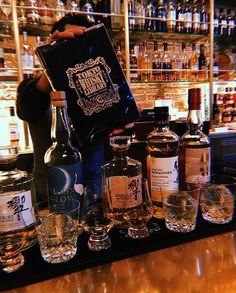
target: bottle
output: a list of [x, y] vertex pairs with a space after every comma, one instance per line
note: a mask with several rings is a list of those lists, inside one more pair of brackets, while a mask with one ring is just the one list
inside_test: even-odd
[[230, 36], [234, 35], [234, 19], [231, 13], [231, 9], [227, 9], [227, 35]]
[[135, 26], [136, 30], [143, 31], [145, 28], [145, 18], [146, 12], [144, 0], [138, 0], [140, 1], [135, 1], [135, 14], [137, 17], [135, 21]]
[[33, 196], [32, 189], [33, 176], [25, 171], [21, 171], [17, 169], [16, 164], [18, 156], [18, 150], [16, 146], [1, 146], [0, 149], [0, 227], [1, 241], [8, 237], [8, 242], [9, 237], [16, 238], [20, 239], [20, 235], [25, 235], [27, 240], [25, 248], [36, 242], [36, 235], [34, 227], [35, 219], [31, 212], [32, 207], [36, 202], [36, 198]]
[[167, 31], [166, 14], [166, 9], [164, 4], [164, 0], [158, 0], [157, 11], [157, 22], [156, 26], [157, 26], [156, 30], [159, 32], [165, 32]]
[[184, 32], [187, 33], [192, 33], [192, 25], [193, 15], [190, 5], [189, 0], [185, 0], [184, 18], [185, 22], [184, 23]]
[[193, 11], [192, 16], [193, 14], [193, 19], [192, 32], [195, 34], [199, 34], [200, 32], [200, 28], [201, 14], [199, 10], [198, 9], [198, 4], [197, 0], [194, 0], [193, 7]]
[[188, 81], [189, 79], [189, 59], [186, 52], [186, 44], [184, 43], [182, 43], [182, 51], [180, 59], [181, 61], [181, 65], [180, 80], [183, 81]]
[[219, 18], [216, 12], [216, 9], [214, 9], [214, 13], [213, 24], [213, 31], [214, 35], [218, 35], [219, 31]]
[[33, 51], [31, 46], [28, 40], [28, 35], [26, 31], [24, 31], [22, 32], [23, 42], [21, 52], [21, 56], [23, 72], [24, 78], [31, 77], [33, 74]]
[[139, 81], [138, 70], [137, 72], [138, 66], [138, 61], [137, 57], [134, 52], [134, 48], [131, 49], [130, 58], [130, 78], [131, 82], [137, 82]]
[[2, 53], [4, 53], [3, 48], [0, 48], [0, 68], [4, 68], [5, 66], [4, 54]]
[[161, 75], [162, 63], [161, 54], [160, 54], [158, 49], [158, 45], [157, 41], [154, 41], [154, 54], [152, 60], [152, 71], [151, 80], [156, 81], [161, 81], [161, 79], [162, 73]]
[[19, 151], [19, 142], [20, 136], [19, 129], [18, 120], [15, 114], [15, 108], [14, 106], [10, 106], [9, 109], [10, 114], [9, 121], [9, 130], [10, 144], [13, 146], [17, 146]]
[[[94, 12], [95, 10], [95, 5], [93, 1], [91, 0], [81, 0], [80, 3], [80, 10], [86, 12]], [[95, 24], [95, 19], [94, 15], [90, 14], [87, 14], [87, 18], [88, 22]], [[78, 4], [75, 1], [76, 5]], [[79, 10], [79, 8], [76, 9]]]
[[188, 90], [188, 106], [187, 127], [187, 131], [180, 139], [180, 153], [179, 157], [180, 179], [180, 186], [182, 186], [186, 183], [202, 183], [210, 181], [211, 159], [211, 153], [210, 140], [208, 136], [202, 132], [202, 128], [201, 103], [201, 88], [193, 88]]
[[198, 68], [199, 66], [198, 79], [199, 81], [203, 81], [207, 79], [208, 73], [208, 69], [207, 62], [204, 52], [204, 44], [201, 44], [200, 47], [200, 53], [198, 59]]
[[175, 81], [179, 81], [180, 80], [180, 76], [182, 67], [181, 58], [181, 54], [180, 54], [178, 46], [176, 42], [174, 42], [173, 47], [173, 52], [171, 60], [171, 65], [172, 71], [171, 76], [171, 80]]
[[209, 14], [206, 8], [205, 0], [202, 0], [201, 16], [200, 19], [201, 19], [200, 32], [202, 34], [208, 34], [209, 32]]
[[183, 33], [184, 31], [184, 15], [183, 4], [181, 0], [180, 1], [179, 0], [177, 4], [176, 15], [176, 32], [179, 33]]
[[26, 15], [28, 24], [29, 23], [38, 24], [40, 21], [40, 16], [38, 8], [37, 1], [35, 0], [29, 0], [28, 2], [28, 6], [31, 8], [27, 9], [27, 13]]
[[221, 35], [226, 35], [227, 33], [227, 20], [224, 13], [224, 9], [222, 8], [220, 8], [219, 11], [219, 30], [218, 34]]
[[219, 75], [220, 69], [219, 63], [217, 62], [215, 57], [216, 57], [214, 53], [213, 55], [213, 61], [212, 59], [213, 65], [213, 76], [215, 80], [217, 80]]
[[147, 171], [151, 194], [152, 201], [154, 206], [154, 217], [163, 218], [162, 201], [162, 196], [167, 196], [172, 192], [178, 190], [178, 174], [179, 176], [178, 165], [179, 139], [178, 135], [173, 132], [169, 130], [169, 108], [165, 106], [161, 107], [154, 107], [154, 130], [147, 135], [146, 143], [147, 157]]
[[164, 50], [162, 58], [162, 70], [163, 68], [162, 75], [162, 79], [163, 81], [167, 81], [171, 80], [171, 71], [172, 67], [171, 64], [171, 60], [170, 55], [168, 51], [168, 43], [166, 42], [164, 42]]
[[135, 16], [135, 9], [134, 0], [128, 0], [128, 8], [129, 24], [129, 28], [130, 30], [134, 30], [135, 26], [135, 18], [132, 16]]
[[55, 4], [56, 11], [55, 9], [53, 17], [54, 20], [54, 23], [60, 20], [65, 14], [66, 13], [62, 10], [65, 10], [65, 3], [64, 5], [63, 1], [59, 0], [57, 0]]
[[40, 10], [40, 23], [43, 24], [48, 25], [52, 25], [54, 23], [53, 14], [52, 10], [50, 10], [48, 5], [46, 1], [45, 2], [44, 0], [43, 5], [41, 5], [42, 10]]
[[176, 24], [176, 8], [173, 0], [169, 0], [169, 2], [167, 8], [167, 32], [175, 32]]
[[45, 154], [44, 159], [47, 169], [48, 196], [51, 210], [56, 211], [64, 210], [68, 202], [72, 199], [82, 200], [83, 188], [82, 179], [83, 181], [82, 170], [82, 160], [81, 155], [77, 148], [72, 146], [71, 137], [71, 133], [68, 118], [65, 92], [61, 91], [55, 91], [50, 94], [52, 109], [52, 119], [51, 134], [52, 144]]
[[141, 81], [147, 82], [150, 81], [151, 77], [151, 67], [152, 69], [151, 59], [148, 50], [147, 46], [147, 42], [143, 42], [142, 47], [140, 59], [141, 78]]
[[105, 15], [106, 12], [106, 14], [110, 13], [110, 1], [108, 0], [98, 0], [96, 4], [96, 12], [103, 13], [104, 13], [104, 15], [100, 15], [96, 17], [97, 21], [97, 23], [104, 23], [105, 27], [107, 28], [111, 28], [111, 17]]
[[213, 124], [217, 126], [219, 126], [221, 123], [221, 114], [220, 110], [218, 106], [217, 99], [217, 94], [214, 94], [213, 97]]
[[190, 81], [197, 81], [198, 79], [198, 72], [199, 68], [198, 59], [198, 54], [196, 50], [196, 43], [192, 43], [192, 52], [189, 60], [190, 76]]
[[[156, 31], [157, 29], [157, 22], [155, 18], [157, 17], [157, 8], [155, 4], [154, 4], [152, 0], [148, 0], [148, 3], [146, 7], [146, 15], [147, 19], [145, 21], [145, 26], [146, 30], [151, 31]], [[148, 19], [148, 18], [152, 18], [153, 19]]]
[[125, 71], [125, 67], [126, 67], [124, 55], [121, 50], [121, 45], [120, 41], [117, 41], [116, 50], [116, 55], [118, 59], [118, 61], [123, 71], [124, 69]]
[[113, 214], [109, 215], [109, 218], [112, 218], [116, 227], [124, 227], [127, 225], [124, 219], [124, 216], [126, 212], [142, 203], [141, 191], [142, 171], [142, 166], [141, 162], [133, 159], [128, 156], [128, 151], [130, 147], [131, 143], [131, 136], [114, 136], [110, 138], [110, 145], [114, 153], [113, 160], [109, 161], [102, 165], [102, 176], [104, 192], [103, 195], [109, 197], [109, 200], [112, 202]]

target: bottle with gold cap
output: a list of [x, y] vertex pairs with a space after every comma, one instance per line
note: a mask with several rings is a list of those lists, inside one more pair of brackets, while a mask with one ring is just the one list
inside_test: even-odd
[[82, 159], [79, 150], [72, 145], [71, 138], [71, 133], [67, 110], [67, 104], [65, 92], [61, 91], [53, 91], [50, 95], [51, 100], [52, 116], [51, 136], [52, 144], [45, 154], [44, 161], [47, 167], [47, 180], [48, 194], [51, 211], [65, 211], [72, 198], [81, 201], [83, 192], [82, 175]]
[[188, 103], [189, 109], [187, 119], [187, 131], [180, 139], [180, 153], [179, 158], [180, 182], [180, 186], [186, 183], [204, 183], [210, 181], [211, 155], [210, 139], [207, 135], [203, 133], [202, 129], [201, 104], [201, 88], [193, 88], [188, 90]]

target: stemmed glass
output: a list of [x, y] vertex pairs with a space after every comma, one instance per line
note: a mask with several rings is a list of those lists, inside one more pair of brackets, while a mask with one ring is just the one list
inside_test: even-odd
[[84, 199], [82, 209], [82, 226], [85, 232], [89, 233], [88, 245], [89, 249], [96, 251], [104, 250], [109, 248], [111, 244], [111, 240], [108, 235], [108, 233], [114, 224], [113, 220], [105, 217], [105, 204], [102, 199], [98, 197], [98, 192], [96, 192], [96, 188], [92, 186], [86, 186], [84, 192]]
[[11, 14], [12, 10], [12, 5], [11, 0], [0, 0], [0, 6], [3, 13], [6, 17], [6, 21], [5, 32], [6, 34], [10, 34], [9, 16]]
[[142, 178], [142, 200], [141, 204], [131, 209], [124, 213], [124, 219], [127, 221], [128, 225], [128, 236], [135, 239], [144, 238], [149, 236], [149, 230], [147, 226], [148, 221], [152, 218], [153, 212], [153, 207], [149, 191], [148, 183], [146, 178]]

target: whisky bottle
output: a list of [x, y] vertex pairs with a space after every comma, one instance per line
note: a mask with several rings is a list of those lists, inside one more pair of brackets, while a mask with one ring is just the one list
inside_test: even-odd
[[[148, 0], [148, 3], [146, 7], [146, 17], [147, 17], [145, 21], [145, 26], [146, 30], [151, 31], [156, 31], [157, 29], [157, 22], [155, 18], [157, 17], [157, 8], [155, 4], [154, 4], [152, 0]], [[148, 19], [151, 18], [153, 19]]]
[[[95, 10], [95, 5], [93, 1], [91, 0], [81, 0], [80, 3], [80, 10], [84, 12], [94, 12]], [[96, 21], [94, 15], [92, 14], [85, 14], [88, 16], [86, 17], [88, 22], [96, 24], [95, 23]], [[78, 4], [75, 1], [76, 5]], [[79, 11], [79, 6], [78, 9]]]
[[162, 79], [163, 81], [167, 81], [171, 80], [171, 71], [172, 67], [171, 64], [171, 60], [170, 55], [168, 51], [168, 43], [165, 42], [164, 45], [164, 50], [162, 58]]
[[135, 26], [135, 18], [132, 16], [135, 16], [135, 7], [134, 0], [128, 0], [128, 8], [129, 24], [129, 28], [130, 30], [134, 30]]
[[20, 138], [19, 127], [17, 119], [15, 112], [15, 108], [14, 106], [10, 106], [9, 109], [10, 114], [9, 121], [9, 131], [10, 143], [13, 147], [14, 146], [18, 147], [18, 151], [19, 149], [19, 140]]
[[203, 81], [207, 79], [208, 75], [208, 69], [207, 60], [205, 56], [204, 49], [204, 44], [201, 44], [200, 47], [200, 53], [198, 59], [198, 68], [199, 66], [198, 79], [199, 81]]
[[192, 33], [192, 25], [193, 15], [190, 5], [189, 0], [185, 0], [184, 17], [185, 22], [184, 23], [184, 32], [187, 33]]
[[196, 44], [194, 43], [192, 43], [192, 50], [189, 61], [190, 77], [190, 81], [197, 81], [198, 79], [198, 72], [199, 68], [198, 59], [198, 54], [196, 48]]
[[173, 132], [169, 129], [169, 111], [168, 107], [154, 107], [154, 130], [148, 134], [146, 141], [147, 159], [147, 167], [148, 179], [150, 187], [151, 192], [151, 196], [154, 207], [154, 217], [163, 218], [162, 201], [162, 197], [168, 195], [172, 192], [178, 190], [179, 178], [178, 163], [179, 139], [178, 135]]
[[145, 28], [145, 20], [146, 12], [144, 0], [139, 0], [141, 1], [135, 1], [135, 16], [137, 16], [136, 20], [135, 21], [135, 26], [136, 30], [143, 31]]
[[142, 166], [141, 162], [133, 159], [128, 156], [128, 151], [130, 147], [131, 143], [131, 136], [115, 136], [110, 138], [110, 145], [114, 152], [114, 156], [112, 160], [107, 162], [102, 165], [103, 191], [103, 196], [107, 197], [111, 203], [113, 213], [107, 216], [113, 219], [116, 227], [124, 227], [128, 224], [124, 219], [124, 215], [131, 209], [141, 204], [142, 202], [141, 190], [142, 170]]
[[217, 34], [222, 35], [227, 35], [227, 21], [226, 17], [224, 13], [224, 9], [222, 8], [220, 8], [219, 11], [219, 33]]
[[47, 179], [48, 197], [50, 204], [51, 211], [65, 210], [67, 205], [72, 198], [81, 201], [83, 192], [82, 175], [82, 160], [81, 155], [77, 148], [72, 147], [70, 126], [68, 121], [67, 106], [65, 92], [59, 91], [55, 91], [50, 94], [51, 99], [52, 117], [51, 136], [52, 144], [45, 154], [44, 161], [47, 167]]
[[213, 25], [213, 31], [214, 35], [218, 35], [219, 31], [219, 18], [216, 12], [216, 9], [214, 9]]
[[59, 0], [57, 0], [55, 4], [55, 7], [56, 9], [53, 16], [54, 22], [56, 22], [60, 20], [65, 14], [64, 9], [65, 11], [65, 3], [64, 5], [63, 1]]
[[180, 79], [181, 81], [185, 81], [189, 80], [189, 59], [186, 52], [186, 44], [184, 43], [182, 43], [182, 51], [180, 59], [181, 61], [181, 66]]
[[234, 33], [234, 19], [231, 13], [231, 9], [227, 9], [227, 34], [228, 36], [232, 36]]
[[164, 4], [164, 0], [158, 0], [157, 11], [157, 26], [156, 30], [159, 32], [166, 32], [167, 30], [166, 16], [167, 12], [166, 14], [166, 9]]
[[183, 4], [181, 0], [179, 0], [177, 5], [176, 14], [176, 32], [179, 33], [183, 33], [184, 31], [184, 15]]
[[175, 32], [176, 24], [176, 8], [173, 0], [169, 0], [169, 2], [167, 8], [167, 32]]
[[[14, 237], [17, 246], [17, 239], [20, 240], [21, 236], [25, 234], [25, 239], [27, 239], [27, 243], [25, 244], [25, 248], [36, 242], [36, 236], [34, 226], [35, 219], [31, 212], [32, 206], [37, 203], [32, 190], [32, 183], [33, 178], [31, 174], [25, 171], [18, 170], [16, 166], [18, 155], [18, 150], [16, 146], [1, 146], [0, 149], [0, 232], [1, 244], [5, 241], [14, 243]], [[8, 248], [10, 253], [11, 248], [10, 244]]]
[[123, 71], [124, 69], [125, 71], [125, 67], [126, 67], [124, 55], [121, 50], [121, 45], [120, 41], [117, 41], [116, 50], [116, 55], [118, 59], [118, 61]]
[[192, 32], [195, 34], [199, 34], [200, 30], [201, 13], [200, 12], [198, 9], [198, 4], [197, 0], [194, 0], [193, 9], [193, 19]]
[[33, 55], [33, 51], [28, 39], [28, 33], [25, 31], [23, 31], [22, 34], [23, 39], [21, 52], [21, 56], [22, 66], [23, 70], [24, 78], [29, 77], [31, 77], [33, 74], [33, 62], [34, 64]]
[[202, 0], [201, 16], [200, 20], [201, 18], [200, 33], [203, 34], [208, 34], [209, 32], [209, 13], [206, 8], [206, 5], [205, 0]]
[[138, 66], [138, 61], [137, 57], [134, 52], [134, 48], [131, 49], [130, 58], [130, 78], [131, 82], [137, 82], [139, 81], [138, 70], [137, 72]]
[[208, 136], [202, 132], [202, 128], [201, 105], [201, 88], [193, 88], [188, 90], [188, 107], [189, 107], [187, 119], [187, 131], [180, 139], [180, 154], [179, 158], [180, 176], [180, 187], [186, 183], [193, 183], [208, 182], [210, 181], [211, 159], [211, 153], [210, 140]]
[[147, 42], [143, 42], [142, 47], [140, 59], [141, 78], [141, 81], [147, 82], [150, 81], [151, 75], [151, 70], [152, 66], [151, 62], [151, 58], [150, 58], [147, 46]]
[[36, 0], [29, 0], [27, 4], [30, 8], [27, 8], [27, 14], [26, 12], [27, 22], [29, 23], [38, 24], [40, 21], [40, 14], [38, 9], [38, 5]]
[[156, 81], [161, 81], [162, 77], [161, 68], [162, 70], [162, 63], [161, 54], [160, 54], [158, 49], [158, 45], [157, 41], [154, 41], [154, 54], [152, 60], [152, 71], [151, 80]]

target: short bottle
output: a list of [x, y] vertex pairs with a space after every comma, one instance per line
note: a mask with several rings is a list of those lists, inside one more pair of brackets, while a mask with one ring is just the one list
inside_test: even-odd
[[65, 92], [61, 91], [54, 91], [50, 93], [52, 112], [52, 119], [51, 134], [52, 144], [45, 154], [44, 161], [47, 167], [47, 181], [48, 195], [51, 211], [64, 211], [71, 199], [76, 199], [80, 201], [82, 200], [83, 191], [82, 160], [81, 154], [77, 148], [73, 147], [71, 139], [71, 133], [67, 110], [67, 105]]
[[179, 158], [180, 178], [180, 186], [190, 183], [208, 182], [210, 181], [211, 163], [211, 151], [210, 140], [208, 136], [203, 133], [202, 129], [201, 100], [201, 88], [193, 88], [188, 90], [188, 107], [189, 107], [187, 119], [187, 131], [180, 139], [180, 154]]
[[18, 170], [16, 165], [18, 156], [18, 150], [16, 146], [2, 146], [0, 149], [0, 228], [1, 240], [4, 240], [4, 237], [10, 237], [14, 238], [14, 234], [19, 240], [22, 232], [22, 238], [25, 232], [27, 242], [24, 247], [32, 245], [36, 240], [36, 236], [34, 226], [35, 219], [31, 212], [32, 206], [36, 203], [36, 199], [33, 194], [32, 189], [33, 178], [31, 174], [25, 171]]
[[112, 160], [107, 162], [102, 165], [103, 189], [103, 195], [111, 201], [112, 210], [112, 214], [106, 216], [113, 219], [115, 227], [125, 227], [127, 224], [124, 218], [125, 213], [131, 209], [138, 206], [142, 203], [141, 189], [142, 173], [142, 164], [138, 161], [131, 158], [127, 154], [131, 144], [131, 136], [115, 136], [110, 138], [110, 145], [114, 152], [114, 156]]
[[150, 187], [151, 193], [151, 197], [154, 207], [154, 217], [160, 218], [164, 217], [163, 213], [162, 204], [162, 196], [167, 196], [172, 192], [178, 190], [179, 182], [178, 158], [179, 150], [179, 139], [178, 135], [169, 129], [169, 107], [154, 107], [154, 130], [148, 134], [146, 141], [147, 159], [147, 175]]

